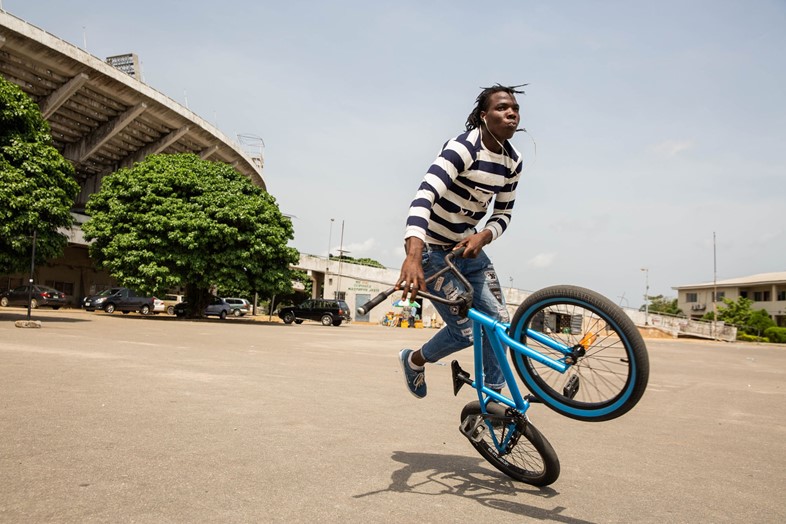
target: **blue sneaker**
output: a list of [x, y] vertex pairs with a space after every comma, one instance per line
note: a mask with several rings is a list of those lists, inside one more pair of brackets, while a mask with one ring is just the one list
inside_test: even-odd
[[421, 398], [425, 397], [427, 393], [427, 389], [424, 370], [417, 371], [411, 368], [409, 364], [409, 356], [413, 351], [410, 349], [404, 349], [399, 354], [399, 358], [406, 382], [408, 390], [417, 398]]

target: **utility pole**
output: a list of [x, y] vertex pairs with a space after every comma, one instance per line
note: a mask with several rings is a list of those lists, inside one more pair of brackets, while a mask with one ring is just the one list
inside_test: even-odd
[[332, 241], [332, 227], [335, 220], [334, 218], [330, 218], [329, 240], [328, 245], [328, 249], [326, 259], [326, 266], [322, 297], [324, 298], [328, 298], [327, 290], [328, 282], [329, 281], [328, 277], [330, 270], [330, 253]]
[[343, 248], [344, 230], [344, 221], [342, 218], [339, 255], [339, 268], [337, 282], [337, 287], [335, 295], [335, 298], [339, 298], [341, 290], [341, 281], [343, 258], [345, 252]]
[[717, 270], [716, 245], [716, 235], [713, 231], [713, 263], [714, 267], [713, 288], [713, 312], [712, 333], [713, 339], [717, 339]]
[[641, 271], [645, 272], [645, 292], [644, 296], [645, 304], [644, 302], [645, 308], [645, 325], [649, 325], [648, 322], [648, 302], [649, 304], [648, 291], [649, 287], [648, 282], [648, 272], [649, 272], [648, 268], [641, 268]]

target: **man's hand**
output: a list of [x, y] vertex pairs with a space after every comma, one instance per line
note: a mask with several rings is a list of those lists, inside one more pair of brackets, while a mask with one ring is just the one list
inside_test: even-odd
[[488, 244], [492, 241], [492, 233], [488, 230], [483, 230], [480, 232], [472, 235], [460, 241], [456, 246], [454, 250], [464, 247], [465, 249], [463, 254], [463, 258], [476, 258], [484, 246]]
[[423, 241], [415, 237], [407, 237], [405, 248], [407, 254], [401, 268], [401, 272], [395, 287], [396, 290], [403, 289], [402, 300], [406, 300], [409, 294], [409, 301], [414, 301], [419, 290], [426, 290], [425, 278], [422, 266], [422, 254], [424, 246]]

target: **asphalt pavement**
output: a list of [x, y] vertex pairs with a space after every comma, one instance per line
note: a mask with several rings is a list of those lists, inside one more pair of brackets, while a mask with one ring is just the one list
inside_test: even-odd
[[[641, 403], [625, 416], [609, 422], [587, 423], [564, 418], [536, 404], [529, 417], [553, 445], [561, 461], [561, 478], [545, 489], [514, 482], [486, 463], [458, 431], [460, 409], [474, 397], [468, 387], [453, 397], [449, 365], [427, 368], [428, 396], [420, 401], [406, 392], [396, 355], [402, 347], [419, 347], [434, 331], [353, 324], [327, 328], [313, 322], [290, 326], [267, 321], [267, 317], [197, 321], [68, 310], [32, 312], [42, 328], [16, 328], [14, 322], [27, 316], [22, 308], [0, 308], [0, 522], [150, 522], [416, 522], [420, 523], [513, 522], [786, 522], [786, 348], [773, 345], [647, 339], [651, 364], [650, 385]], [[457, 354], [463, 368], [471, 370], [471, 349]]]

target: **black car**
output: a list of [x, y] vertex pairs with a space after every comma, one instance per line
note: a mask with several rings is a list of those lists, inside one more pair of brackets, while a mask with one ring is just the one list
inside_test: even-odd
[[331, 325], [338, 326], [344, 321], [349, 322], [351, 319], [349, 307], [344, 301], [331, 299], [310, 299], [297, 306], [293, 307], [286, 307], [279, 310], [278, 315], [287, 325], [293, 322], [300, 324], [305, 320], [319, 321], [325, 326]]
[[141, 295], [131, 289], [120, 287], [107, 289], [96, 295], [90, 296], [83, 300], [83, 307], [88, 311], [102, 310], [107, 313], [111, 314], [115, 311], [121, 311], [125, 314], [136, 311], [144, 315], [150, 314], [154, 308], [155, 297], [148, 297]]
[[30, 295], [30, 285], [21, 286], [3, 293], [0, 297], [0, 306], [23, 306], [27, 307], [29, 299], [31, 308], [46, 307], [51, 307], [56, 310], [67, 304], [66, 295], [62, 292], [48, 286], [38, 285], [32, 285], [32, 298]]

